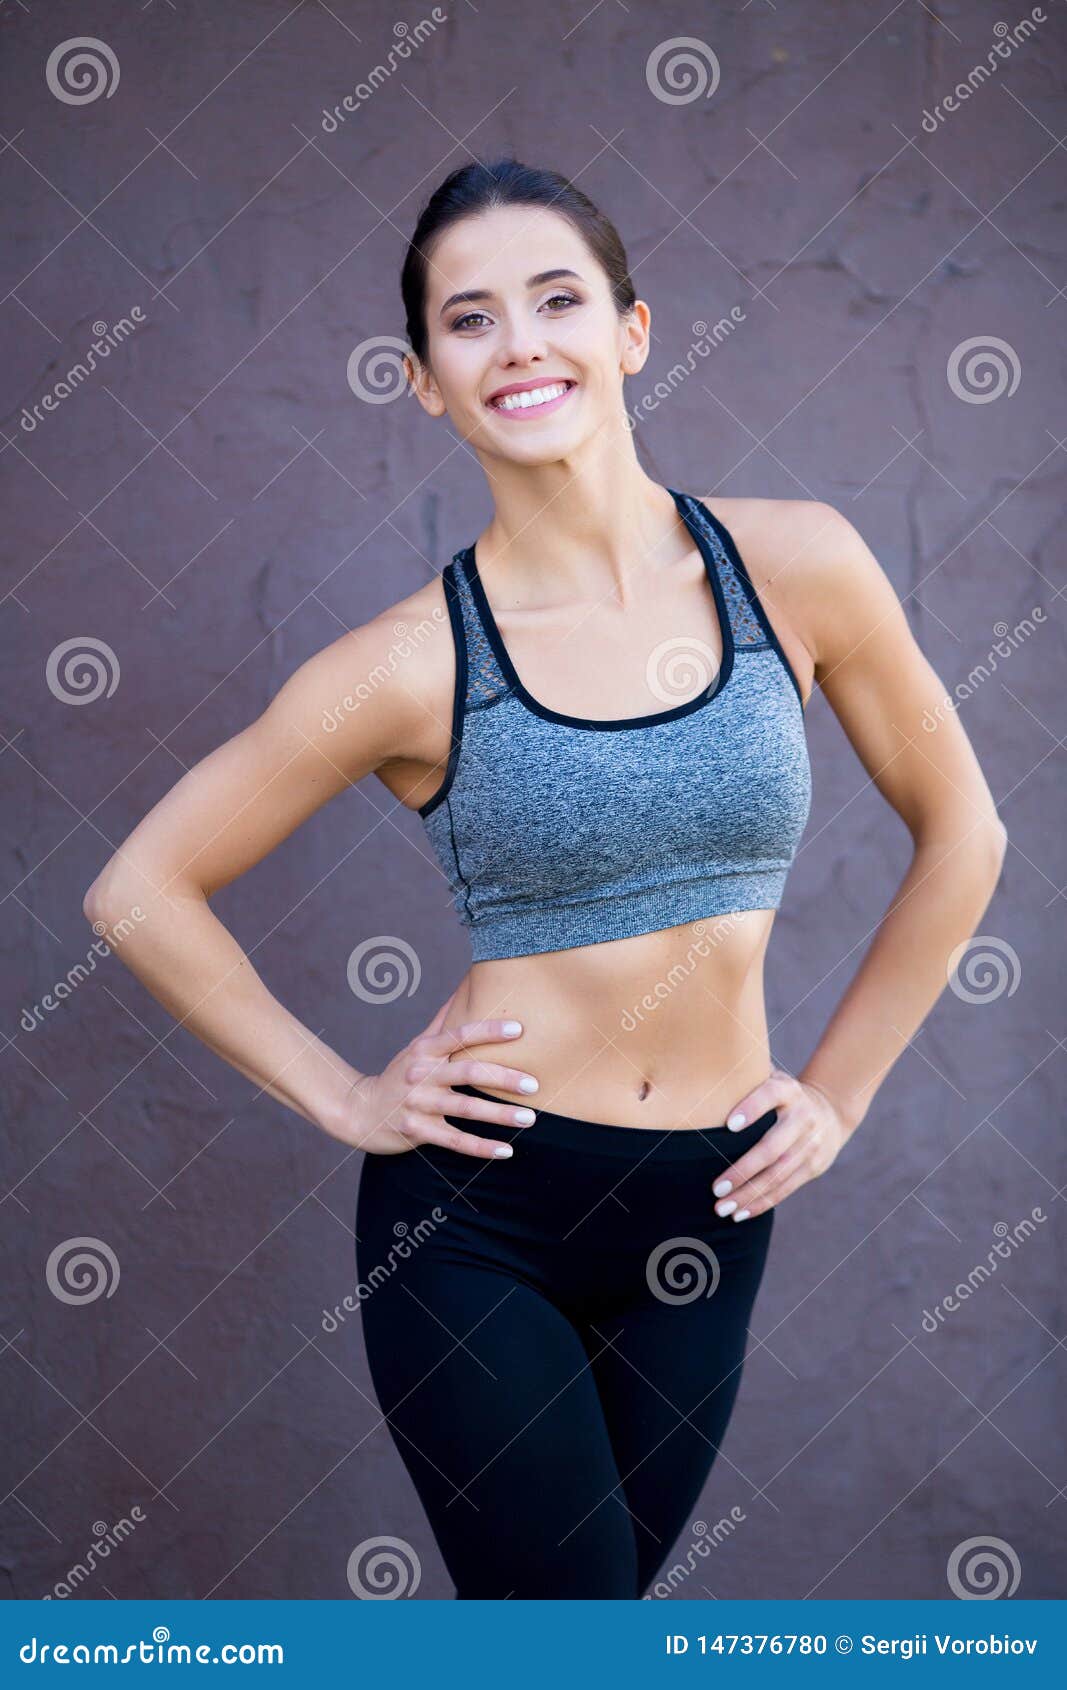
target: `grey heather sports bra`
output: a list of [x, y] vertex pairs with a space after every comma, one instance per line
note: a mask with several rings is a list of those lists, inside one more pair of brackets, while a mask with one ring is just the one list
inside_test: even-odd
[[575, 718], [545, 707], [527, 692], [511, 662], [486, 597], [472, 545], [457, 552], [441, 574], [457, 653], [451, 746], [442, 786], [418, 811], [471, 937], [473, 961], [536, 954], [642, 934], [728, 912], [777, 908], [811, 805], [811, 780], [800, 687], [728, 530], [698, 498], [668, 488], [703, 557], [718, 614], [723, 648], [718, 674], [696, 698], [653, 714], [610, 721]]

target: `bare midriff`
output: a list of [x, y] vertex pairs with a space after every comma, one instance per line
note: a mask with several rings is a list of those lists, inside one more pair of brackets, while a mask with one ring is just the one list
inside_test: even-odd
[[505, 1064], [533, 1074], [541, 1084], [537, 1093], [526, 1094], [478, 1081], [471, 1082], [502, 1099], [582, 1119], [638, 1128], [720, 1127], [742, 1097], [771, 1073], [763, 987], [763, 962], [775, 912], [762, 910], [712, 917], [654, 933], [535, 955], [474, 963], [458, 987], [448, 1013], [448, 1024], [484, 1019], [517, 1019], [524, 1029], [520, 1037], [477, 1045], [457, 1054]]

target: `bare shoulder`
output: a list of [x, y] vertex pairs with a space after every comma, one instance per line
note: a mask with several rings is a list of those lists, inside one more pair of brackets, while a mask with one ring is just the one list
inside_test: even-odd
[[840, 661], [839, 639], [842, 634], [853, 650], [866, 629], [904, 616], [893, 587], [854, 523], [831, 504], [816, 500], [761, 498], [713, 499], [704, 501], [729, 530], [751, 580], [772, 618], [793, 632], [809, 654], [817, 679], [826, 665]]
[[454, 648], [443, 584], [438, 575], [419, 588], [333, 640], [304, 661], [282, 686], [269, 708], [295, 738], [313, 741], [325, 749], [349, 780], [357, 780], [397, 758], [418, 756], [427, 721], [437, 721], [454, 680]]

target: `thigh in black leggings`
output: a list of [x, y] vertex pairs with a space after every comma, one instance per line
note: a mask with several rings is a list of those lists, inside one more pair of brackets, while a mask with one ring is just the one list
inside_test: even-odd
[[[773, 1110], [741, 1130], [628, 1128], [541, 1111], [528, 1128], [492, 1126], [489, 1136], [514, 1144], [513, 1158], [488, 1161], [433, 1145], [363, 1160], [356, 1216], [356, 1260], [368, 1365], [381, 1410], [426, 1512], [459, 1598], [637, 1598], [653, 1581], [696, 1503], [724, 1435], [740, 1382], [750, 1312], [762, 1277], [775, 1210], [739, 1223], [716, 1216], [711, 1185], [777, 1118]], [[478, 1087], [458, 1085], [456, 1091], [487, 1097]]]

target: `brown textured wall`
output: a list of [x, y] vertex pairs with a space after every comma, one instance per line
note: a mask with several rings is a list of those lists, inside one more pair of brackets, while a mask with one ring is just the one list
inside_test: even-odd
[[[418, 1598], [452, 1594], [419, 1506], [374, 1408], [355, 1315], [329, 1334], [321, 1314], [350, 1290], [358, 1159], [247, 1084], [171, 1021], [114, 957], [92, 958], [81, 895], [116, 843], [191, 764], [252, 719], [306, 655], [419, 585], [486, 521], [478, 466], [410, 401], [358, 399], [347, 378], [355, 349], [404, 331], [396, 282], [405, 239], [425, 193], [463, 158], [509, 152], [571, 172], [618, 222], [655, 325], [655, 349], [629, 403], [667, 388], [639, 425], [643, 459], [661, 480], [693, 491], [824, 498], [854, 520], [889, 572], [987, 770], [1012, 842], [972, 969], [942, 998], [828, 1180], [783, 1204], [735, 1421], [697, 1518], [745, 1517], [677, 1590], [677, 1596], [945, 1596], [950, 1553], [972, 1537], [1003, 1539], [1021, 1566], [1020, 1596], [1062, 1596], [1067, 1531], [1063, 1263], [1063, 530], [1064, 6], [1015, 47], [997, 33], [1029, 13], [990, 4], [598, 5], [451, 4], [400, 15], [347, 3], [98, 4], [4, 7], [4, 523], [5, 1137], [2, 1393], [10, 1405], [0, 1556], [8, 1596], [42, 1596], [134, 1507], [145, 1517], [78, 1590], [87, 1597], [350, 1597], [349, 1554], [382, 1532], [405, 1540], [422, 1564]], [[361, 1067], [375, 1067], [429, 1018], [465, 965], [467, 949], [415, 820], [370, 780], [332, 804], [215, 904], [278, 996]], [[771, 949], [768, 1004], [777, 1059], [802, 1064], [907, 862], [906, 839], [820, 698], [810, 712], [816, 803]], [[352, 949], [382, 934], [413, 947], [422, 976], [412, 993], [369, 1003], [345, 979]], [[77, 35], [96, 37], [101, 84], [64, 85], [52, 51]], [[356, 111], [325, 119], [422, 20], [432, 26]], [[62, 1275], [76, 1238], [101, 1260], [111, 1294], [80, 1295]], [[683, 36], [718, 85], [656, 83]], [[123, 317], [127, 336], [63, 398], [55, 385]], [[942, 1321], [929, 1312], [1001, 1242], [996, 1271]], [[65, 642], [95, 642], [101, 694], [69, 667]], [[943, 101], [1001, 41], [1002, 58], [947, 112]], [[733, 326], [707, 358], [693, 344], [733, 310]], [[88, 977], [39, 1006], [82, 963]]]

